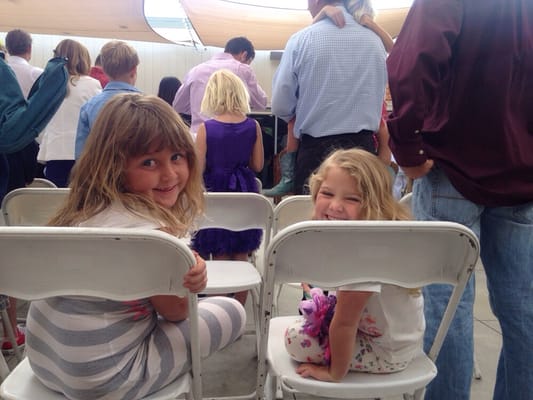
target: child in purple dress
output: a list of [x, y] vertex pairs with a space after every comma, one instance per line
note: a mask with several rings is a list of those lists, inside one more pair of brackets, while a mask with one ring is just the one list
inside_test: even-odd
[[[259, 192], [254, 174], [263, 168], [264, 156], [261, 130], [257, 121], [245, 115], [250, 112], [248, 91], [241, 79], [229, 70], [222, 69], [213, 73], [209, 79], [201, 106], [202, 113], [213, 118], [200, 125], [197, 133], [196, 144], [199, 159], [204, 172], [203, 174], [206, 190], [216, 192]], [[247, 261], [250, 253], [259, 248], [262, 232], [256, 229], [235, 232], [222, 229], [204, 229], [196, 233], [192, 240], [192, 247], [205, 257], [212, 256], [213, 259]], [[235, 298], [244, 304], [247, 296], [247, 291], [235, 293]]]

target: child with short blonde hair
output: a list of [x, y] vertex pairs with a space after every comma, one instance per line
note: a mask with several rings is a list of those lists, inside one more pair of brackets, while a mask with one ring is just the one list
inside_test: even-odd
[[[250, 112], [248, 92], [242, 80], [232, 72], [226, 69], [222, 69], [213, 73], [209, 79], [201, 105], [201, 112], [213, 118], [201, 123], [197, 133], [196, 146], [202, 167], [205, 186], [207, 191], [222, 192], [259, 192], [254, 174], [263, 168], [264, 155], [261, 130], [257, 121], [245, 115]], [[261, 240], [261, 230], [254, 229], [237, 232], [220, 229], [205, 229], [197, 232], [192, 241], [193, 248], [206, 257], [211, 256], [215, 259], [247, 261], [250, 253], [259, 247]], [[235, 297], [243, 304], [246, 302], [247, 292], [236, 293]]]

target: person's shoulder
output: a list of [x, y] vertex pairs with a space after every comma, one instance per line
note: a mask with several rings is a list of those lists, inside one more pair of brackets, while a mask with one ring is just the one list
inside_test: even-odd
[[8, 65], [21, 65], [32, 66], [23, 58], [18, 56], [12, 55], [11, 55], [7, 57], [6, 61]]
[[200, 83], [207, 80], [207, 79], [215, 69], [212, 62], [208, 60], [195, 66], [188, 71], [185, 75], [183, 79], [182, 84], [178, 90], [177, 93], [183, 92], [190, 86], [194, 87]]
[[307, 26], [294, 33], [290, 36], [289, 41], [292, 40], [296, 40], [302, 37], [304, 37], [313, 32], [322, 29], [321, 25], [323, 21], [319, 21], [319, 22]]
[[79, 80], [84, 84], [89, 87], [96, 87], [101, 88], [101, 86], [100, 82], [96, 79], [88, 75], [82, 75]]
[[194, 77], [195, 75], [203, 73], [206, 71], [212, 70], [214, 68], [213, 65], [216, 61], [216, 59], [212, 58], [209, 59], [191, 68], [187, 74], [187, 76], [195, 78]]
[[316, 23], [310, 25], [296, 32], [290, 36], [287, 42], [286, 49], [293, 47], [293, 48], [306, 47], [308, 43], [307, 42], [315, 37], [319, 36], [320, 37], [327, 28], [328, 21], [321, 20]]
[[107, 91], [106, 93], [104, 89], [90, 98], [82, 105], [81, 110], [85, 112], [90, 113], [94, 110], [99, 110], [99, 109], [108, 98], [110, 95]]
[[31, 65], [30, 65], [32, 70], [36, 72], [42, 73], [45, 70], [42, 68], [37, 66]]
[[236, 62], [231, 62], [230, 65], [230, 69], [234, 69], [233, 70], [234, 73], [242, 78], [246, 78], [251, 75], [255, 76], [255, 72], [251, 66], [247, 64], [239, 62], [238, 60], [233, 60]]
[[123, 81], [113, 80], [107, 83], [105, 87], [100, 94], [99, 99], [106, 99], [111, 97], [119, 93], [142, 93], [142, 91], [129, 83]]
[[102, 91], [89, 99], [84, 105], [90, 107], [101, 102], [108, 97], [108, 95], [103, 89]]
[[83, 227], [103, 227], [126, 228], [159, 229], [162, 226], [160, 226], [148, 218], [132, 212], [126, 209], [122, 204], [117, 202], [113, 204], [109, 207], [80, 224]]

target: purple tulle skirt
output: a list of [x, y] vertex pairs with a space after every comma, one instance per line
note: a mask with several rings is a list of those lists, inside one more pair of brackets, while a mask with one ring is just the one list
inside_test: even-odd
[[193, 237], [191, 242], [192, 248], [198, 252], [203, 258], [208, 258], [209, 254], [216, 256], [226, 254], [249, 253], [255, 250], [260, 246], [262, 235], [261, 229], [253, 229], [237, 232], [221, 229], [210, 228], [198, 231]]
[[[223, 229], [213, 228], [199, 230], [193, 237], [191, 242], [192, 248], [205, 258], [210, 255], [217, 256], [226, 254], [249, 253], [257, 249], [260, 245], [262, 237], [262, 230], [258, 229], [253, 229], [237, 232]], [[204, 180], [207, 190], [211, 192], [258, 192], [258, 188], [255, 179], [255, 174], [246, 166], [238, 166], [232, 169], [230, 173], [224, 169], [219, 169], [215, 168], [204, 174]]]

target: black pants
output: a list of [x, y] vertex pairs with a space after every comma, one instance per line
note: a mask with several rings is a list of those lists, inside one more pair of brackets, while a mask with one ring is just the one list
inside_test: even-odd
[[70, 173], [74, 165], [75, 160], [51, 160], [47, 162], [44, 170], [45, 178], [51, 181], [58, 187], [63, 188], [68, 187]]
[[309, 194], [308, 181], [309, 177], [320, 165], [327, 156], [334, 151], [340, 149], [347, 149], [356, 147], [361, 148], [370, 152], [376, 155], [376, 143], [373, 132], [369, 130], [363, 130], [356, 133], [350, 133], [326, 136], [316, 138], [306, 134], [302, 134], [297, 155], [295, 169], [295, 194]]
[[8, 192], [15, 189], [24, 187], [32, 182], [35, 177], [37, 170], [37, 156], [39, 149], [39, 145], [34, 141], [33, 141], [18, 152], [7, 154], [6, 157], [9, 167], [9, 177], [7, 191]]

